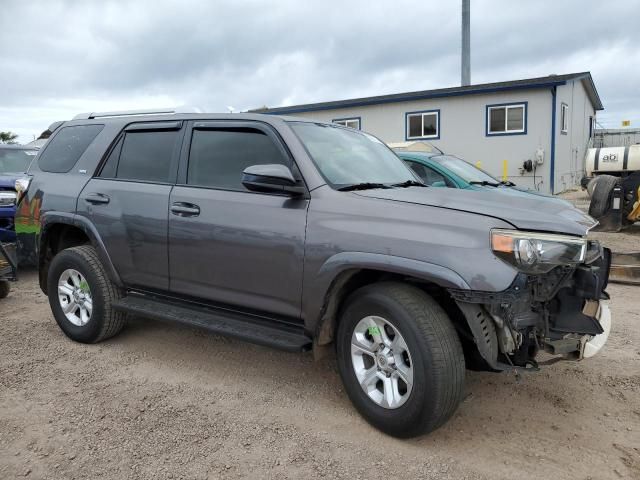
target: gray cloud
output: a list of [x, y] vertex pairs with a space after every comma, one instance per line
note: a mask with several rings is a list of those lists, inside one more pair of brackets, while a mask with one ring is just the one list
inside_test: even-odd
[[[0, 130], [13, 129], [25, 141], [55, 120], [68, 118], [77, 112], [185, 104], [199, 105], [210, 111], [223, 111], [230, 105], [240, 109], [329, 100], [457, 85], [459, 81], [459, 2], [284, 1], [276, 2], [255, 1], [109, 2], [63, 1], [29, 2], [5, 1], [0, 22], [2, 101], [0, 105]], [[477, 83], [590, 70], [607, 110], [599, 115], [600, 124], [618, 127], [620, 119], [630, 119], [640, 127], [640, 52], [634, 44], [639, 1], [620, 2], [472, 0], [472, 81]]]

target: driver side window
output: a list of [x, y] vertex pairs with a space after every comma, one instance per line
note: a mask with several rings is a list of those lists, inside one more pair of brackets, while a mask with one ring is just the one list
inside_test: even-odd
[[187, 183], [192, 185], [229, 190], [248, 191], [241, 183], [243, 170], [251, 165], [274, 164], [282, 164], [291, 168], [291, 162], [280, 151], [271, 139], [265, 134], [259, 130], [248, 128], [221, 128], [219, 129], [194, 129], [189, 156]]
[[409, 166], [420, 178], [426, 185], [433, 186], [449, 186], [449, 184], [444, 176], [439, 173], [431, 168], [424, 165], [420, 163], [410, 161], [407, 162]]

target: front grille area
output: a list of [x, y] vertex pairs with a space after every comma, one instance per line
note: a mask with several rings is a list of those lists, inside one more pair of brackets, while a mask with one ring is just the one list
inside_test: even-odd
[[13, 229], [14, 222], [12, 217], [9, 218], [0, 218], [0, 229]]

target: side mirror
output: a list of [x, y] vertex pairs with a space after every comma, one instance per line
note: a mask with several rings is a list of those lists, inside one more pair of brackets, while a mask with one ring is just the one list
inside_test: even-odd
[[290, 169], [284, 165], [278, 164], [268, 164], [266, 165], [256, 165], [247, 167], [243, 172], [242, 179], [242, 183], [248, 190], [260, 192], [273, 193], [288, 193], [292, 195], [301, 195], [305, 193], [305, 188], [297, 184], [295, 179]]

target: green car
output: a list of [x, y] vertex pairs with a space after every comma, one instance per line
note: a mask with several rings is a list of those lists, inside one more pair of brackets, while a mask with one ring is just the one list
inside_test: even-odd
[[538, 191], [519, 187], [509, 181], [500, 181], [483, 170], [470, 163], [455, 156], [444, 153], [436, 147], [426, 142], [409, 142], [400, 144], [388, 144], [401, 159], [405, 161], [419, 178], [427, 185], [434, 187], [443, 187], [473, 190], [497, 190], [509, 194], [532, 194], [549, 196]]

